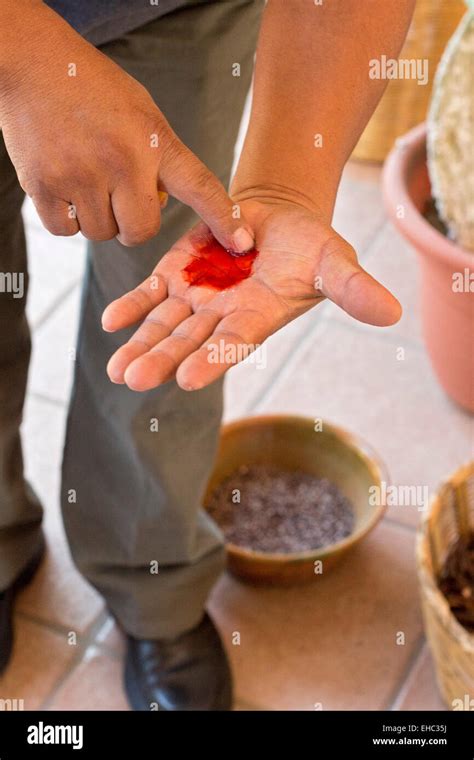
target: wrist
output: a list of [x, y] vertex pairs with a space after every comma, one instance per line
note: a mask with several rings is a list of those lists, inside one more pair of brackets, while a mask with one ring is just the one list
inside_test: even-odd
[[332, 216], [333, 204], [327, 196], [321, 203], [316, 199], [297, 189], [276, 183], [268, 182], [248, 183], [241, 183], [237, 175], [231, 183], [230, 195], [233, 200], [238, 203], [246, 201], [255, 201], [273, 206], [278, 205], [293, 205], [305, 210], [321, 220], [330, 224]]

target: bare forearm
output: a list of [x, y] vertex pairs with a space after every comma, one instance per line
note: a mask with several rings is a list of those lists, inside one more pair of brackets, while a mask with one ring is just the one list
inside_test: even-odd
[[250, 125], [232, 190], [239, 198], [274, 195], [299, 202], [328, 216], [332, 214], [334, 200], [342, 169], [384, 90], [387, 81], [369, 78], [369, 61], [383, 55], [396, 58], [403, 43], [414, 6], [414, 0], [326, 0], [319, 6], [311, 0], [269, 0], [263, 19], [257, 55], [254, 95]]
[[42, 20], [43, 16], [56, 15], [39, 0], [0, 0], [0, 95], [20, 68], [28, 69], [28, 66], [35, 65], [35, 61], [31, 61], [31, 49], [36, 45], [36, 41], [44, 36]]
[[[44, 93], [37, 90], [37, 80], [43, 73], [45, 81], [51, 76], [50, 88], [58, 87], [58, 82], [68, 82], [70, 86], [74, 80], [68, 74], [68, 68], [73, 63], [78, 64], [78, 48], [85, 53], [94, 54], [94, 48], [79, 35], [64, 19], [41, 0], [0, 0], [0, 127], [3, 127], [3, 120], [11, 110], [13, 101], [20, 96], [24, 102], [32, 98], [43, 99], [45, 110], [48, 106], [49, 92]], [[85, 76], [85, 72], [81, 57], [81, 69]]]

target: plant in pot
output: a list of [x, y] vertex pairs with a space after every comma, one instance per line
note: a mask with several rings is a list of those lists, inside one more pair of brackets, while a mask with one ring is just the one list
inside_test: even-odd
[[421, 269], [421, 306], [424, 337], [433, 367], [442, 386], [454, 400], [469, 411], [474, 412], [474, 104], [473, 58], [474, 52], [474, 0], [469, 0], [470, 7], [448, 45], [437, 70], [427, 123], [416, 127], [399, 140], [387, 159], [384, 169], [383, 183], [386, 206], [395, 225], [417, 250]]

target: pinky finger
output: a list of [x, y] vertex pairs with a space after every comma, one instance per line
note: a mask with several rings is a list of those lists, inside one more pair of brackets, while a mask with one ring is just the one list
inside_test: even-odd
[[102, 317], [102, 328], [108, 332], [114, 332], [134, 324], [141, 320], [154, 308], [164, 301], [168, 294], [166, 281], [161, 274], [154, 273], [137, 287], [109, 304], [104, 311]]

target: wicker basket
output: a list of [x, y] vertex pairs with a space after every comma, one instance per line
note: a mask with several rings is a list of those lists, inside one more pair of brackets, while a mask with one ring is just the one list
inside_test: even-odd
[[420, 581], [423, 613], [427, 636], [436, 666], [438, 684], [444, 700], [450, 709], [474, 709], [474, 634], [470, 634], [455, 618], [444, 595], [439, 590], [436, 579], [454, 542], [462, 535], [467, 535], [474, 527], [474, 461], [459, 469], [440, 489], [433, 499], [420, 531], [417, 546], [418, 573]]
[[391, 80], [379, 104], [353, 152], [352, 157], [359, 160], [380, 162], [384, 160], [397, 138], [425, 120], [436, 68], [446, 45], [466, 10], [466, 4], [461, 0], [417, 0], [413, 18], [404, 46], [399, 57], [405, 59], [427, 59], [429, 63], [429, 77], [427, 85], [418, 85], [416, 80], [412, 79]]

